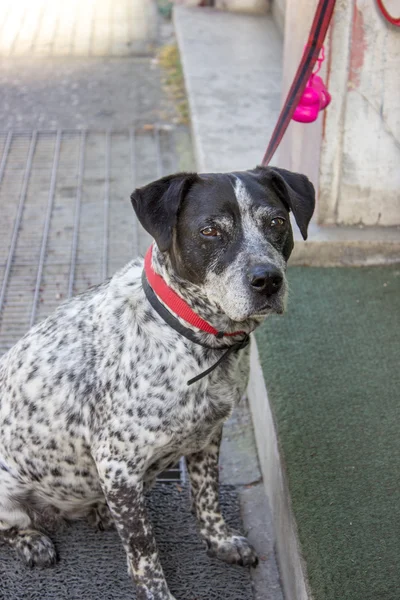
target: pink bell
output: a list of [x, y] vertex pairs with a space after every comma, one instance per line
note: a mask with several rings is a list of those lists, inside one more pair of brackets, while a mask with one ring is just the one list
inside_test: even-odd
[[324, 59], [324, 49], [322, 49], [321, 54], [318, 60], [318, 65], [316, 70], [311, 76], [307, 83], [306, 87], [297, 107], [294, 112], [292, 119], [298, 122], [308, 123], [316, 120], [319, 112], [325, 109], [329, 104], [331, 100], [331, 96], [328, 91], [322, 79], [317, 74], [321, 67], [321, 64]]

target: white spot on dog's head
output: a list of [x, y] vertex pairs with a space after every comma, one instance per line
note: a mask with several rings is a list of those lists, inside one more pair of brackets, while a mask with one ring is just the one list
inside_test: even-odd
[[243, 182], [238, 176], [234, 175], [235, 181], [234, 187], [235, 195], [242, 212], [249, 209], [252, 203], [252, 200], [250, 195]]

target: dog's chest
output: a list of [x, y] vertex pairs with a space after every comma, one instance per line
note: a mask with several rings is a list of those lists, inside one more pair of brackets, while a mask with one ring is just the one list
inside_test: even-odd
[[[126, 450], [134, 451], [137, 444], [138, 451], [147, 454], [148, 466], [155, 474], [182, 456], [196, 452], [206, 447], [222, 424], [230, 415], [246, 389], [249, 368], [248, 348], [232, 354], [213, 371], [192, 385], [188, 385], [188, 381], [214, 365], [222, 355], [223, 351], [209, 352], [198, 346], [188, 345], [185, 340], [166, 326], [164, 332], [157, 331], [157, 337], [149, 332], [136, 360], [128, 349], [134, 342], [126, 332], [126, 346], [119, 363], [118, 378], [114, 378], [108, 394], [108, 406], [109, 432], [111, 436], [121, 437]], [[107, 382], [102, 383], [107, 389]]]
[[223, 423], [231, 414], [241, 395], [242, 386], [226, 387], [220, 381], [216, 384], [206, 385], [195, 391], [182, 390], [177, 396], [178, 401], [176, 407], [168, 412], [160, 425], [160, 430], [156, 425], [154, 433], [154, 444], [150, 454], [145, 478], [151, 480], [153, 476], [158, 474], [167, 468], [177, 463], [180, 457], [189, 455], [203, 450], [213, 442], [221, 429]]

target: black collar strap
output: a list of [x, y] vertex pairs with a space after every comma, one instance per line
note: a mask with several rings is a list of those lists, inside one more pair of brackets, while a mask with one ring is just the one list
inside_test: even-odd
[[144, 292], [149, 302], [157, 313], [159, 314], [166, 323], [181, 335], [192, 342], [212, 350], [227, 350], [217, 362], [208, 369], [188, 381], [187, 385], [193, 384], [210, 373], [233, 352], [243, 349], [249, 344], [250, 338], [246, 333], [241, 340], [231, 345], [225, 345], [216, 347], [206, 344], [198, 339], [194, 331], [188, 328], [184, 327], [178, 319], [162, 304], [149, 284], [144, 270], [142, 276], [142, 283]]

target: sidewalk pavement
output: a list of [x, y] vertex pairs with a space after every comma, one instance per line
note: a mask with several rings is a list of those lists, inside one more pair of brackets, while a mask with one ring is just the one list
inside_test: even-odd
[[0, 56], [9, 57], [33, 56], [60, 57], [107, 56], [120, 56], [138, 54], [148, 54], [152, 50], [156, 35], [155, 5], [145, 0], [69, 0], [61, 3], [56, 0], [2, 0], [0, 19]]
[[260, 163], [278, 116], [280, 105], [282, 70], [282, 40], [271, 16], [254, 16], [222, 12], [207, 8], [192, 9], [179, 6], [175, 8], [174, 19], [189, 100], [197, 165], [199, 171], [229, 171], [253, 168]]

